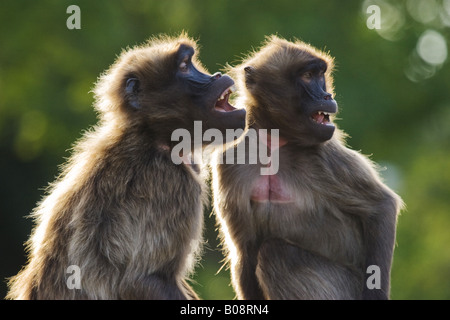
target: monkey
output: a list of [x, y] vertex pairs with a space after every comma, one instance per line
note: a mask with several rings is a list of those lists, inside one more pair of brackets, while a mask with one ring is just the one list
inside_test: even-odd
[[[243, 104], [247, 111], [247, 132], [228, 148], [235, 151], [232, 163], [226, 160], [224, 151], [219, 151], [212, 165], [214, 207], [232, 277], [232, 284], [238, 299], [328, 299], [332, 300], [389, 299], [390, 289], [390, 272], [395, 241], [397, 217], [403, 205], [401, 198], [383, 183], [375, 163], [366, 156], [346, 146], [346, 135], [334, 122], [338, 109], [334, 94], [332, 72], [335, 60], [329, 55], [300, 40], [289, 41], [277, 36], [269, 36], [258, 51], [254, 51], [238, 65], [230, 68], [230, 75], [237, 81], [238, 93], [237, 104]], [[373, 265], [379, 267], [379, 288], [365, 285], [371, 281], [367, 268]], [[270, 162], [266, 163], [259, 159], [251, 164], [249, 160], [252, 153], [260, 152], [262, 147], [266, 149]], [[258, 150], [251, 149], [250, 131], [257, 132]], [[263, 175], [262, 170], [273, 164], [278, 153], [278, 166]], [[244, 145], [244, 159], [238, 157], [238, 149]]]
[[[27, 244], [28, 260], [26, 266], [9, 281], [8, 299], [199, 299], [197, 295], [187, 282], [201, 249], [203, 225], [204, 184], [199, 166], [186, 160], [188, 154], [176, 154], [186, 161], [176, 165], [170, 152], [174, 145], [170, 134], [176, 129], [183, 128], [191, 132], [194, 128], [194, 121], [203, 121], [205, 129], [245, 128], [245, 110], [236, 110], [228, 101], [235, 80], [220, 73], [209, 74], [198, 59], [197, 41], [183, 33], [177, 36], [160, 35], [151, 38], [144, 44], [123, 50], [111, 67], [100, 76], [93, 91], [95, 98], [94, 106], [99, 116], [99, 122], [75, 144], [72, 154], [56, 181], [51, 184], [47, 193], [32, 213], [36, 224]], [[73, 266], [79, 268], [79, 287], [75, 285]]]

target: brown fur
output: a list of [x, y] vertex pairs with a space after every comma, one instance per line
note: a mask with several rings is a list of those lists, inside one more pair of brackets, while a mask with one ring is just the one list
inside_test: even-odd
[[[102, 75], [95, 89], [96, 102], [95, 106], [100, 115], [99, 124], [91, 130], [75, 145], [73, 154], [60, 176], [50, 187], [48, 193], [32, 214], [36, 221], [36, 226], [27, 245], [29, 256], [28, 263], [9, 283], [10, 288], [7, 298], [12, 299], [189, 299], [198, 298], [186, 282], [200, 248], [203, 221], [202, 214], [202, 196], [203, 182], [193, 166], [173, 163], [170, 156], [170, 133], [177, 128], [191, 128], [198, 116], [191, 111], [197, 107], [174, 86], [174, 74], [177, 67], [176, 55], [181, 45], [196, 48], [195, 42], [183, 34], [178, 37], [158, 37], [141, 46], [125, 50], [107, 72]], [[131, 76], [141, 80], [140, 108], [130, 108], [124, 88], [126, 79]], [[81, 289], [68, 289], [66, 282], [69, 275], [65, 270], [71, 265], [78, 265], [81, 271]], [[194, 55], [193, 60], [199, 69], [203, 69]]]
[[[240, 65], [234, 68], [235, 75], [240, 78], [240, 102], [247, 108], [247, 122], [250, 129], [279, 129], [281, 137], [287, 140], [287, 144], [279, 149], [280, 164], [277, 176], [292, 193], [293, 201], [285, 203], [251, 201], [251, 193], [260, 174], [261, 164], [213, 164], [213, 185], [215, 210], [223, 235], [228, 258], [231, 264], [232, 283], [239, 299], [385, 299], [389, 297], [390, 270], [394, 245], [397, 215], [402, 205], [401, 199], [381, 181], [373, 163], [366, 157], [346, 147], [344, 140], [345, 134], [337, 128], [330, 140], [320, 143], [309, 143], [310, 137], [303, 124], [297, 120], [296, 108], [302, 108], [291, 75], [313, 58], [319, 58], [329, 64], [325, 76], [328, 92], [332, 90], [332, 57], [300, 41], [294, 43], [272, 36], [259, 51], [252, 54]], [[366, 286], [366, 268], [370, 265], [378, 265], [381, 270], [381, 289], [369, 290]], [[245, 77], [243, 69], [247, 66], [253, 67], [251, 84]], [[241, 138], [239, 144], [245, 143], [245, 138]]]

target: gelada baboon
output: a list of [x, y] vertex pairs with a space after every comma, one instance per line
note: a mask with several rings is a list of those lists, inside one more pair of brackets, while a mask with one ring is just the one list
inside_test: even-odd
[[[387, 299], [389, 295], [390, 271], [394, 245], [397, 215], [402, 204], [401, 199], [381, 181], [373, 163], [363, 155], [346, 147], [343, 134], [332, 121], [338, 109], [333, 94], [332, 75], [333, 59], [328, 55], [299, 40], [294, 43], [272, 36], [267, 39], [261, 50], [252, 54], [233, 70], [239, 80], [240, 100], [247, 109], [247, 123], [249, 130], [279, 129], [279, 140], [276, 146], [279, 153], [279, 170], [261, 176], [261, 160], [256, 164], [228, 164], [221, 158], [213, 167], [213, 185], [215, 206], [231, 265], [232, 282], [239, 299]], [[367, 268], [372, 265], [379, 267], [380, 289], [372, 289], [365, 285], [372, 273], [366, 273]], [[271, 134], [258, 136], [269, 149], [275, 150]], [[235, 149], [248, 140], [245, 136], [236, 143]]]
[[[220, 129], [245, 127], [245, 110], [235, 110], [228, 102], [230, 87], [235, 83], [230, 77], [217, 73], [209, 76], [196, 58], [196, 42], [183, 34], [178, 37], [161, 36], [150, 40], [146, 44], [124, 51], [106, 73], [101, 76], [94, 91], [96, 98], [95, 108], [100, 114], [99, 125], [87, 132], [75, 146], [73, 154], [61, 175], [51, 186], [48, 194], [33, 212], [37, 224], [28, 243], [29, 263], [9, 282], [10, 288], [8, 298], [25, 299], [191, 299], [197, 296], [185, 281], [193, 265], [194, 257], [200, 245], [203, 221], [202, 216], [202, 181], [197, 167], [184, 162], [179, 165], [173, 163], [170, 151], [175, 142], [171, 141], [171, 132], [179, 128], [192, 130], [194, 121], [206, 122], [207, 126]], [[79, 276], [80, 286], [76, 286], [75, 276]]]

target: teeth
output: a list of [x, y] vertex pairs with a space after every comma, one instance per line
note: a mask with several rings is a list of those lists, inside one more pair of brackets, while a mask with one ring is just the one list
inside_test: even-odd
[[218, 99], [219, 101], [225, 99], [225, 95], [230, 94], [236, 91], [236, 87], [233, 85], [231, 86], [225, 90], [224, 91], [221, 95], [219, 99]]
[[318, 111], [310, 117], [317, 123], [323, 125], [330, 126], [334, 126], [330, 120], [330, 113], [323, 111]]

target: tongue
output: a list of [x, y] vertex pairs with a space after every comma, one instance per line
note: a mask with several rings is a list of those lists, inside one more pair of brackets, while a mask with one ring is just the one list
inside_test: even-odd
[[227, 112], [235, 110], [235, 108], [228, 103], [228, 97], [225, 97], [225, 98], [216, 102], [215, 107], [216, 110], [224, 112]]
[[319, 123], [323, 123], [324, 118], [325, 118], [324, 114], [320, 113], [315, 113], [313, 116], [314, 120]]

